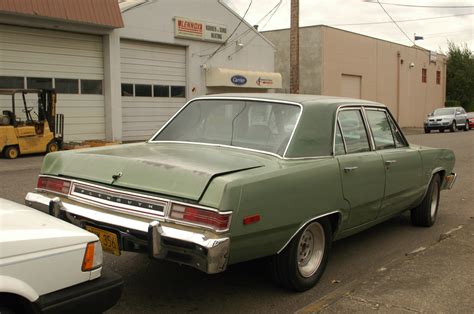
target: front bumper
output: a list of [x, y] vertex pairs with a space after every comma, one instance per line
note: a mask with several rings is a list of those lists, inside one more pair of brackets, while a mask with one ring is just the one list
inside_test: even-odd
[[147, 251], [150, 257], [167, 260], [191, 266], [210, 274], [222, 272], [226, 269], [229, 255], [230, 238], [223, 236], [210, 237], [206, 232], [192, 231], [168, 226], [157, 220], [147, 222], [128, 216], [119, 216], [111, 212], [105, 212], [84, 204], [75, 204], [64, 201], [57, 197], [51, 197], [43, 193], [29, 192], [24, 200], [26, 205], [76, 225], [84, 229], [86, 225], [96, 226], [115, 233], [119, 236], [120, 249], [128, 251]]
[[442, 189], [452, 189], [453, 186], [456, 180], [457, 176], [457, 174], [453, 172], [445, 177], [443, 181], [443, 185]]
[[102, 268], [102, 274], [100, 278], [89, 281], [64, 289], [40, 296], [35, 305], [37, 312], [50, 314], [57, 313], [102, 313], [116, 304], [122, 294], [123, 282], [121, 276], [109, 270], [105, 272]]

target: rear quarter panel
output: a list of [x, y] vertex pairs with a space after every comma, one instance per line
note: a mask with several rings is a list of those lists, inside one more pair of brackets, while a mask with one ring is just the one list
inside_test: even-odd
[[[231, 239], [230, 263], [234, 263], [270, 255], [277, 253], [290, 239], [303, 224], [312, 218], [335, 211], [340, 211], [343, 219], [348, 217], [348, 205], [343, 197], [338, 164], [335, 158], [304, 161], [283, 161], [280, 168], [269, 172], [262, 168], [252, 170], [252, 175], [244, 179], [238, 180], [241, 186], [237, 207], [232, 216], [230, 233]], [[253, 215], [260, 215], [260, 221], [252, 224], [244, 225], [243, 218]]]

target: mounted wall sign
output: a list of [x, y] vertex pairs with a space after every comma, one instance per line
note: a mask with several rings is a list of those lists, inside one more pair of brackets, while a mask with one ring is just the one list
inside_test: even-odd
[[174, 17], [175, 27], [175, 37], [178, 38], [190, 39], [203, 41], [218, 42], [223, 43], [227, 38], [227, 27], [224, 25], [202, 21], [189, 19], [189, 18], [178, 17]]
[[236, 85], [245, 85], [247, 82], [247, 78], [241, 75], [235, 75], [231, 77], [231, 82]]

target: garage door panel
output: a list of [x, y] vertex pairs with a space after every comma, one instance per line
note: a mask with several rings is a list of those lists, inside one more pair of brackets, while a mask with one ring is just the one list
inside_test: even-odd
[[34, 52], [40, 54], [49, 54], [71, 56], [78, 56], [95, 57], [102, 58], [102, 52], [95, 51], [91, 51], [86, 49], [81, 49], [67, 48], [67, 46], [51, 47], [37, 46], [25, 44], [13, 43], [1, 43], [2, 50], [11, 51], [18, 51], [16, 52], [29, 51]]
[[35, 60], [35, 63], [42, 64], [52, 64], [63, 65], [82, 66], [88, 68], [92, 68], [103, 67], [103, 60], [101, 56], [97, 57], [73, 56], [55, 55], [53, 56], [49, 54], [39, 54], [34, 52], [26, 51], [7, 51], [3, 50], [1, 56], [1, 62], [17, 62], [21, 58], [25, 63], [29, 63], [29, 60]]
[[168, 85], [178, 83], [181, 85], [185, 85], [186, 79], [180, 76], [170, 75], [162, 75], [158, 73], [154, 74], [150, 74], [134, 73], [128, 72], [127, 77], [123, 77], [122, 82], [127, 82], [136, 83], [140, 81], [147, 82], [151, 84], [166, 84]]
[[[0, 75], [7, 76], [60, 78], [103, 80], [104, 76], [103, 70], [104, 66], [103, 57], [102, 36], [66, 32], [5, 25], [0, 25]], [[65, 140], [105, 139], [105, 120], [104, 95], [80, 95], [58, 94], [57, 103], [57, 112], [65, 114]]]
[[176, 68], [185, 69], [185, 64], [181, 62], [172, 62], [164, 60], [157, 60], [159, 59], [151, 60], [136, 59], [128, 58], [121, 58], [121, 61], [122, 65], [147, 65], [152, 66], [163, 67]]
[[160, 75], [161, 77], [166, 76], [177, 76], [182, 77], [185, 73], [185, 69], [183, 68], [159, 67], [155, 66], [137, 65], [132, 65], [124, 64], [122, 70], [127, 73], [149, 75]]

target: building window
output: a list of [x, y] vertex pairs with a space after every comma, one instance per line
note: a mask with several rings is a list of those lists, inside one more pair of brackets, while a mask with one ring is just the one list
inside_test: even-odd
[[170, 93], [170, 87], [167, 85], [154, 85], [153, 87], [154, 93], [154, 97], [169, 97]]
[[121, 96], [129, 97], [133, 96], [133, 84], [122, 83], [121, 86]]
[[139, 84], [135, 84], [135, 96], [138, 97], [151, 97], [152, 95], [152, 87], [151, 85]]
[[27, 78], [27, 88], [30, 89], [52, 89], [53, 84], [52, 83], [52, 78], [47, 78], [29, 77], [31, 78]]
[[81, 80], [81, 94], [87, 94], [102, 95], [102, 80]]
[[185, 97], [185, 86], [171, 86], [171, 97]]
[[77, 79], [66, 79], [56, 78], [55, 81], [55, 89], [57, 93], [68, 94], [78, 94], [79, 92], [79, 80]]
[[441, 73], [440, 71], [436, 71], [436, 84], [440, 85], [441, 81]]
[[427, 81], [427, 69], [422, 69], [422, 83], [426, 83]]
[[24, 78], [22, 77], [2, 76], [0, 76], [0, 88], [13, 89], [23, 89], [24, 87]]

